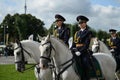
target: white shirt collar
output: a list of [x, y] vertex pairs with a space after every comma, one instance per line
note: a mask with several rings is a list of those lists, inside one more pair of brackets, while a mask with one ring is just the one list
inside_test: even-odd
[[81, 29], [81, 31], [84, 31], [86, 29]]
[[112, 39], [116, 39], [116, 37], [112, 37]]
[[61, 29], [61, 27], [58, 27], [58, 29]]

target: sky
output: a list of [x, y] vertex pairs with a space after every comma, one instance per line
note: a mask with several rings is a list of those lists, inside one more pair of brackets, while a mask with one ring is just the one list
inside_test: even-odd
[[[59, 14], [65, 17], [66, 19], [65, 23], [69, 23], [74, 24], [74, 23], [78, 21], [76, 21], [76, 17], [80, 15], [83, 15], [89, 18], [89, 20], [88, 25], [92, 28], [96, 30], [101, 30], [99, 29], [106, 31], [110, 31], [108, 30], [112, 28], [114, 29], [118, 29], [116, 30], [120, 31], [120, 0], [26, 0], [27, 6], [27, 14], [31, 14], [37, 18], [45, 22], [44, 28], [45, 27], [48, 29], [55, 20], [54, 16], [56, 15], [54, 14]], [[8, 14], [14, 15], [15, 13], [24, 14], [25, 12], [24, 8], [25, 2], [25, 0], [0, 0], [0, 23], [1, 23], [5, 16]]]

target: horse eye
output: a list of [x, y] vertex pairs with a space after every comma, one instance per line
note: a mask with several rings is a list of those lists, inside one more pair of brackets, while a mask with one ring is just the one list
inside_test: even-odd
[[20, 52], [15, 53], [18, 55], [20, 55]]
[[46, 50], [48, 53], [49, 49], [49, 48], [47, 48]]

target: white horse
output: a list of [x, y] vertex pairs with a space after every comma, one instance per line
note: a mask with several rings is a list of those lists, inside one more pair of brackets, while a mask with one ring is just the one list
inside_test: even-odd
[[39, 46], [42, 45], [38, 42], [31, 40], [23, 40], [19, 42], [18, 40], [18, 42], [14, 44], [14, 52], [15, 62], [15, 66], [17, 71], [22, 72], [25, 70], [26, 70], [25, 67], [25, 63], [30, 57], [34, 59], [35, 63], [35, 64], [32, 66], [36, 68], [34, 68], [35, 75], [38, 80], [52, 80], [52, 79], [51, 75], [52, 77], [51, 70], [50, 69], [44, 70], [41, 69], [40, 71], [40, 68], [38, 66], [34, 66], [37, 65], [39, 62], [40, 55]]
[[112, 55], [112, 54], [108, 48], [105, 44], [105, 43], [99, 40], [97, 39], [99, 38], [95, 38], [91, 40], [93, 41], [92, 47], [92, 51], [95, 53], [99, 52], [103, 53], [107, 53], [111, 55]]
[[[45, 63], [52, 58], [53, 58], [56, 67], [57, 69], [59, 75], [61, 72], [61, 76], [62, 80], [80, 80], [78, 75], [76, 73], [73, 67], [69, 65], [72, 65], [72, 60], [70, 60], [74, 57], [73, 56], [71, 52], [68, 48], [68, 47], [65, 46], [65, 44], [56, 38], [50, 37], [50, 35], [48, 35], [45, 40], [42, 40], [41, 43], [40, 47], [39, 47], [41, 52], [40, 65], [40, 67], [47, 68], [46, 65], [48, 65], [48, 63]], [[111, 56], [107, 54], [101, 53], [96, 54], [92, 55], [97, 59], [100, 65], [102, 71], [103, 77], [104, 75], [105, 80], [115, 80], [115, 75], [116, 63], [112, 56]], [[90, 79], [93, 80], [95, 79]]]
[[[112, 53], [111, 52], [105, 44], [106, 43], [101, 42], [103, 41], [98, 40], [98, 38], [93, 38], [95, 39], [91, 39], [93, 40], [92, 51], [95, 53], [100, 52], [107, 53], [112, 56]], [[117, 80], [119, 80], [117, 73], [115, 73], [116, 77]]]

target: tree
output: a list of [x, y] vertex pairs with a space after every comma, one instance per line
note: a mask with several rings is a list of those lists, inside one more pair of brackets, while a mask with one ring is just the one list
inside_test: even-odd
[[10, 27], [8, 28], [9, 38], [10, 41], [14, 41], [15, 38], [22, 40], [23, 39], [27, 39], [29, 35], [34, 34], [35, 35], [39, 34], [41, 36], [45, 36], [47, 34], [47, 30], [44, 26], [44, 22], [39, 19], [38, 19], [34, 16], [33, 16], [30, 14], [19, 14], [17, 13], [12, 16], [10, 14], [6, 15], [2, 23], [1, 24], [1, 25]]
[[54, 29], [55, 27], [55, 23], [53, 22], [48, 30], [48, 33], [53, 34]]
[[75, 24], [71, 25], [72, 29], [71, 27], [72, 30], [71, 33], [72, 31], [71, 36], [73, 37], [76, 31], [77, 31], [81, 28], [79, 28], [77, 23], [73, 23]]

